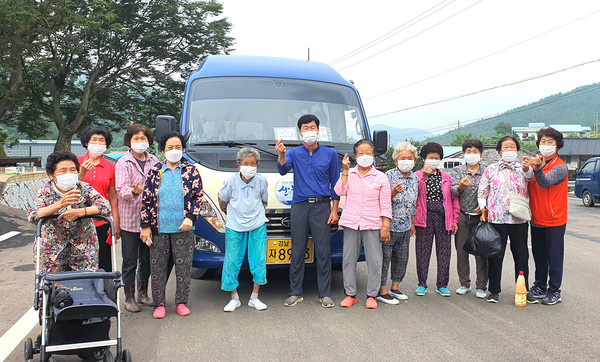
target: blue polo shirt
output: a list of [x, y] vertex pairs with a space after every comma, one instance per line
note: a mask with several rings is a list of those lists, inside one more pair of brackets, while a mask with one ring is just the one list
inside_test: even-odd
[[339, 196], [334, 192], [334, 187], [340, 176], [340, 166], [338, 156], [336, 151], [327, 147], [318, 145], [313, 151], [312, 156], [305, 145], [287, 151], [286, 156], [286, 164], [282, 165], [277, 161], [278, 170], [281, 175], [285, 175], [293, 168], [293, 173], [294, 187], [292, 204], [306, 201], [310, 198], [317, 198], [330, 197], [334, 200], [339, 200]]
[[158, 192], [158, 228], [160, 233], [177, 233], [182, 231], [179, 229], [184, 219], [184, 206], [183, 185], [181, 175], [181, 164], [180, 162], [174, 171], [164, 165], [161, 170], [161, 177], [160, 186]]
[[265, 215], [265, 211], [263, 203], [268, 201], [268, 185], [266, 180], [262, 175], [257, 174], [252, 178], [248, 184], [242, 180], [239, 172], [233, 176], [226, 180], [219, 192], [219, 199], [227, 204], [227, 218], [226, 227], [237, 232], [244, 232], [251, 231], [261, 226], [268, 220]]

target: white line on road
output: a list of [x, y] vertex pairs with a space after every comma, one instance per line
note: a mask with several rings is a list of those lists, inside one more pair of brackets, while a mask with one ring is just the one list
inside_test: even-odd
[[22, 232], [15, 231], [11, 231], [2, 235], [0, 235], [0, 242], [4, 241], [21, 233]]
[[33, 306], [0, 338], [0, 361], [4, 361], [21, 342], [38, 323], [38, 312], [33, 309]]

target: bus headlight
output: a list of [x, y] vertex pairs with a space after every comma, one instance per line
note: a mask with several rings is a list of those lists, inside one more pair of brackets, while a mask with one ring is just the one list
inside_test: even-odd
[[225, 233], [225, 223], [220, 213], [210, 198], [206, 195], [204, 196], [205, 202], [201, 202], [200, 215], [204, 220], [210, 224], [214, 229], [221, 233]]

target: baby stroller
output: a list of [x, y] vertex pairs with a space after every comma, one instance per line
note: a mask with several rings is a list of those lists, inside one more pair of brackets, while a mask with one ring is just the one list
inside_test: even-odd
[[[40, 311], [40, 319], [41, 331], [35, 343], [29, 338], [25, 339], [24, 348], [25, 361], [33, 360], [34, 354], [40, 354], [40, 362], [53, 361], [52, 354], [75, 354], [86, 360], [102, 360], [107, 362], [120, 361], [127, 362], [131, 361], [130, 353], [122, 348], [120, 302], [118, 290], [121, 286], [121, 274], [117, 271], [115, 242], [112, 246], [112, 267], [114, 272], [69, 271], [56, 273], [40, 272], [41, 266], [40, 258], [41, 228], [45, 222], [59, 216], [53, 215], [40, 219], [37, 224], [36, 243], [36, 265], [34, 309]], [[94, 219], [107, 222], [112, 234], [112, 239], [116, 240], [112, 219], [95, 214]], [[109, 334], [112, 317], [115, 317], [117, 326], [116, 339], [110, 339]], [[114, 358], [110, 350], [110, 346], [116, 346], [116, 358]]]

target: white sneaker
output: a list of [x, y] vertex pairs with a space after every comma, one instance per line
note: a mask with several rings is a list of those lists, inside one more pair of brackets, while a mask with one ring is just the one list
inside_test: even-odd
[[468, 288], [461, 286], [456, 290], [456, 294], [463, 295], [471, 292], [471, 288], [470, 287]]
[[247, 306], [255, 308], [257, 310], [265, 310], [267, 309], [267, 305], [260, 301], [260, 299], [256, 298], [258, 299], [254, 300], [250, 299]]
[[392, 291], [393, 290], [389, 290], [388, 293], [390, 295], [395, 298], [399, 300], [407, 300], [408, 298], [409, 297], [399, 291], [397, 293]]
[[481, 289], [477, 289], [475, 294], [477, 298], [482, 299], [486, 298], [486, 293], [485, 291]]
[[233, 300], [233, 299], [224, 307], [224, 311], [227, 312], [232, 312], [234, 311], [241, 306], [241, 302], [238, 300]]

